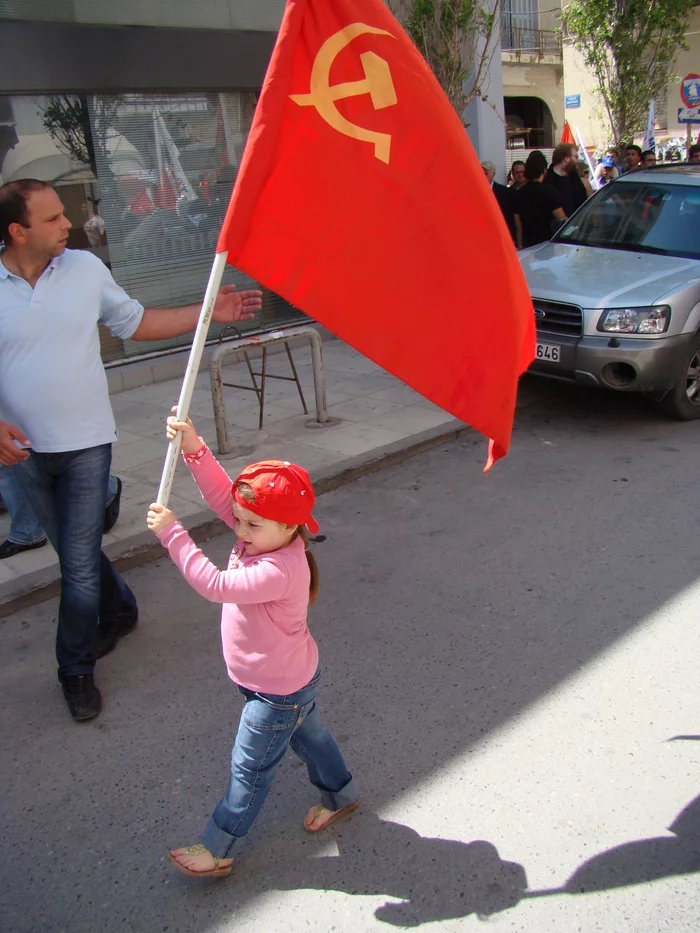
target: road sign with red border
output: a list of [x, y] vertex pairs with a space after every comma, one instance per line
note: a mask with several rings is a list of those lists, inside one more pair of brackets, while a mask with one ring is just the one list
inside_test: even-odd
[[680, 94], [685, 106], [692, 109], [700, 107], [700, 74], [691, 73], [681, 80]]

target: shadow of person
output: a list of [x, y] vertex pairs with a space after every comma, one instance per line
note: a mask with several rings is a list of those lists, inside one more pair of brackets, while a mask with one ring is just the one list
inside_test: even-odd
[[579, 867], [562, 888], [528, 893], [524, 897], [533, 897], [564, 893], [575, 894], [607, 890], [644, 883], [669, 877], [700, 872], [700, 795], [684, 808], [669, 828], [675, 837], [657, 837], [632, 841], [597, 855]]
[[323, 843], [336, 842], [339, 855], [286, 859], [281, 869], [275, 868], [272, 886], [282, 890], [303, 888], [321, 890], [334, 890], [350, 894], [375, 895], [401, 899], [402, 903], [385, 903], [374, 912], [378, 920], [397, 927], [416, 927], [424, 923], [464, 917], [472, 913], [485, 917], [517, 905], [527, 887], [525, 870], [520, 864], [502, 861], [494, 845], [485, 841], [464, 842], [424, 837], [404, 825], [380, 819], [374, 814], [362, 810], [345, 823], [324, 834]]

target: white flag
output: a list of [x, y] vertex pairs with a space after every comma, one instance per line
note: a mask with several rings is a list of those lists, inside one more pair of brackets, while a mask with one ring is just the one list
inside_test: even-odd
[[585, 146], [581, 132], [578, 126], [575, 127], [576, 142], [580, 160], [582, 155], [589, 168], [589, 181], [594, 191], [598, 190], [600, 186], [598, 180], [595, 176], [595, 172], [591, 157]]
[[655, 133], [654, 129], [655, 119], [655, 100], [650, 100], [649, 111], [647, 125], [642, 147], [643, 151], [652, 150], [655, 154], [656, 146]]
[[153, 114], [153, 121], [158, 172], [158, 190], [162, 197], [163, 202], [157, 206], [167, 206], [168, 199], [176, 201], [180, 198], [190, 201], [196, 201], [197, 197], [181, 165], [179, 157], [179, 151], [158, 109], [154, 107]]

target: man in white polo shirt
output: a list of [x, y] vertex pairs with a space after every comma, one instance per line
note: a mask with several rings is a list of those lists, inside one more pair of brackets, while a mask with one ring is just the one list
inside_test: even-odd
[[[15, 466], [14, 475], [35, 509], [61, 564], [61, 588], [56, 645], [59, 681], [74, 720], [90, 720], [101, 711], [101, 697], [93, 676], [96, 659], [114, 648], [117, 638], [134, 628], [138, 617], [136, 598], [101, 550], [105, 503], [113, 443], [117, 436], [101, 355], [97, 325], [100, 320], [116, 337], [150, 341], [185, 334], [196, 327], [201, 305], [147, 310], [117, 285], [106, 266], [89, 252], [65, 249], [70, 225], [57, 192], [44, 182], [28, 179], [0, 186], [0, 238], [5, 245], [0, 255], [0, 465]], [[254, 290], [236, 292], [229, 285], [219, 291], [213, 320], [227, 322], [250, 319], [261, 306], [261, 292]]]

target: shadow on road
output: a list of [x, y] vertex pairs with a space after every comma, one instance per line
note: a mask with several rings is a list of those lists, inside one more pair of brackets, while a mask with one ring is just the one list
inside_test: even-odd
[[676, 835], [634, 840], [596, 855], [579, 867], [562, 887], [538, 891], [527, 890], [526, 870], [522, 865], [501, 859], [494, 844], [481, 840], [468, 843], [423, 837], [407, 826], [379, 819], [374, 813], [360, 812], [341, 830], [334, 833], [339, 855], [301, 858], [289, 855], [264, 879], [269, 888], [284, 890], [311, 889], [400, 899], [402, 903], [385, 903], [375, 911], [375, 919], [404, 929], [427, 923], [466, 917], [473, 913], [482, 919], [516, 906], [521, 900], [570, 894], [583, 894], [648, 883], [665, 878], [700, 872], [700, 795], [680, 813], [668, 830]]
[[621, 845], [595, 856], [580, 866], [561, 888], [527, 892], [526, 897], [538, 897], [562, 894], [580, 894], [607, 890], [650, 882], [669, 877], [700, 872], [700, 796], [694, 799], [678, 816], [668, 830], [675, 834], [674, 838], [666, 836], [637, 840]]
[[296, 890], [300, 888], [401, 899], [402, 903], [386, 903], [375, 911], [376, 920], [398, 927], [416, 927], [424, 923], [465, 917], [473, 913], [484, 918], [513, 906], [521, 899], [527, 886], [525, 871], [521, 865], [501, 859], [494, 845], [482, 840], [465, 843], [458, 841], [424, 837], [409, 827], [382, 819], [371, 813], [360, 811], [341, 831], [335, 830], [334, 839], [338, 848], [338, 856], [286, 859], [271, 872], [266, 880], [270, 888]]

